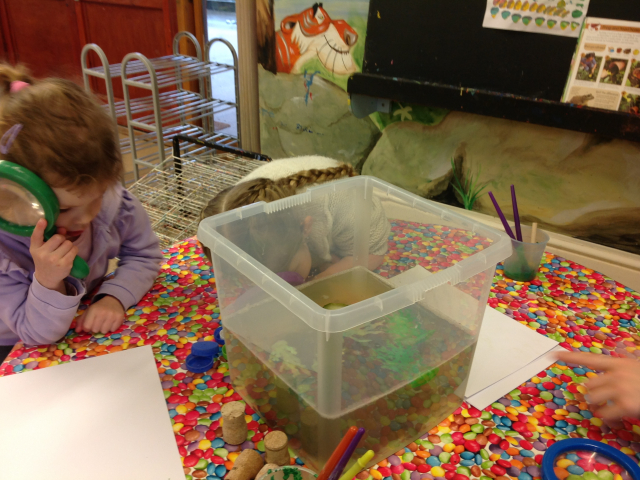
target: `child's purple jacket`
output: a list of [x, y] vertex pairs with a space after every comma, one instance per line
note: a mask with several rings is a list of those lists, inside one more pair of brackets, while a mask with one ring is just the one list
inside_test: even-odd
[[162, 257], [157, 238], [152, 229], [148, 216], [139, 201], [121, 186], [117, 185], [105, 193], [101, 210], [92, 223], [92, 252], [89, 260], [90, 274], [83, 282], [69, 276], [65, 281], [74, 287], [77, 292], [76, 296], [66, 296], [43, 287], [34, 277], [34, 263], [29, 252], [30, 238], [14, 235], [0, 230], [0, 345], [13, 345], [20, 339], [28, 345], [50, 344], [64, 336], [68, 331], [83, 296], [99, 285], [107, 270], [109, 259], [119, 258], [119, 264], [114, 277], [101, 284], [94, 301], [105, 295], [110, 295], [118, 299], [126, 309], [136, 304], [148, 291], [156, 279]]

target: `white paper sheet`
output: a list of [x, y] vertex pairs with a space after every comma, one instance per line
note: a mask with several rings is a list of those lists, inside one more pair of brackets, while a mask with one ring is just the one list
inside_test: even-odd
[[547, 34], [577, 38], [586, 15], [590, 0], [488, 0], [483, 21], [483, 27], [489, 28]]
[[39, 478], [54, 480], [69, 480], [90, 478], [94, 480], [130, 479], [143, 480], [184, 480], [184, 474], [151, 348], [146, 346], [94, 358], [0, 378], [0, 477], [4, 479]]
[[558, 345], [529, 364], [517, 371], [472, 396], [465, 399], [470, 404], [481, 410], [485, 408], [499, 399], [525, 382], [529, 381], [532, 377], [545, 370], [556, 361], [555, 356], [557, 352], [567, 351]]
[[[503, 391], [504, 386], [511, 382], [501, 383], [505, 378], [521, 378], [518, 376], [510, 377], [558, 346], [559, 343], [540, 334], [487, 306], [485, 312], [465, 394], [465, 398], [470, 398], [491, 386], [496, 385], [496, 395], [493, 402], [532, 376], [526, 377], [520, 382]], [[532, 375], [545, 368], [544, 367], [535, 371]]]

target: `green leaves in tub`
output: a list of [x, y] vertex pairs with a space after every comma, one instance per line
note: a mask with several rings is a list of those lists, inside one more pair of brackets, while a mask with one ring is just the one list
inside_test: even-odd
[[304, 368], [297, 354], [297, 350], [293, 347], [289, 346], [286, 340], [280, 340], [273, 344], [269, 360], [275, 364], [280, 363], [280, 370], [288, 369], [295, 374], [301, 373], [299, 369], [304, 369]]

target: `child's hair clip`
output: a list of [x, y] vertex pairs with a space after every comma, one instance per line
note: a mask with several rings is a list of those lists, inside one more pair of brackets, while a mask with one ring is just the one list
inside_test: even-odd
[[12, 145], [23, 126], [22, 124], [15, 124], [6, 131], [0, 139], [0, 154], [6, 155], [9, 151]]
[[10, 85], [10, 93], [15, 93], [21, 90], [30, 86], [30, 84], [26, 82], [22, 81], [12, 81]]

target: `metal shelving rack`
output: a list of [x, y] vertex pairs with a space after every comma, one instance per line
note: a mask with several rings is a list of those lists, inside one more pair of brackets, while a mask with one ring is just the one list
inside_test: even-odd
[[[225, 146], [241, 146], [240, 129], [237, 136], [216, 132], [214, 119], [217, 114], [235, 108], [238, 127], [240, 122], [238, 104], [238, 59], [234, 47], [224, 39], [213, 39], [206, 44], [204, 60], [201, 47], [196, 38], [188, 32], [178, 32], [173, 43], [173, 55], [150, 59], [139, 53], [131, 53], [125, 56], [122, 63], [109, 65], [106, 56], [100, 47], [94, 44], [87, 44], [83, 49], [81, 58], [85, 87], [90, 92], [89, 76], [105, 80], [107, 96], [107, 108], [116, 124], [125, 119], [129, 137], [121, 142], [122, 154], [130, 153], [133, 161], [133, 175], [136, 182], [140, 176], [140, 167], [153, 168], [164, 163], [167, 157], [171, 154], [172, 140], [176, 135], [184, 135]], [[211, 84], [211, 76], [233, 71], [237, 97], [234, 102], [215, 99]], [[232, 65], [212, 61], [210, 57], [211, 47], [218, 42], [223, 44], [230, 50], [233, 60]], [[189, 40], [196, 50], [196, 56], [180, 55], [179, 44], [182, 38]], [[120, 77], [123, 86], [124, 100], [115, 102], [112, 80]], [[87, 56], [92, 50], [97, 54], [102, 64], [96, 67], [87, 67]], [[130, 87], [146, 90], [150, 94], [140, 98], [131, 98]], [[193, 92], [184, 87], [187, 82], [197, 82], [199, 92]]]
[[271, 159], [264, 155], [248, 152], [232, 147], [212, 143], [196, 138], [180, 135], [174, 135], [172, 143], [173, 155], [162, 164], [152, 169], [129, 189], [140, 200], [150, 218], [153, 229], [159, 239], [162, 248], [167, 248], [185, 239], [196, 236], [202, 210], [214, 196], [224, 189], [234, 185], [249, 173]]

